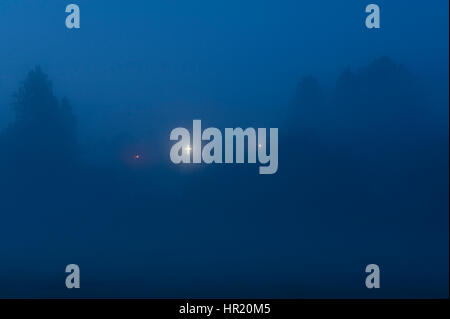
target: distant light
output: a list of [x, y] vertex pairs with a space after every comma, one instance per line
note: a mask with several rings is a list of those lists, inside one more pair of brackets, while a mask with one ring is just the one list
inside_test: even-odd
[[185, 150], [189, 155], [190, 153], [190, 152], [192, 149], [189, 144], [185, 149]]
[[139, 159], [142, 157], [138, 154], [136, 154], [135, 157], [135, 159]]
[[261, 148], [262, 146], [262, 144], [258, 144], [258, 148]]

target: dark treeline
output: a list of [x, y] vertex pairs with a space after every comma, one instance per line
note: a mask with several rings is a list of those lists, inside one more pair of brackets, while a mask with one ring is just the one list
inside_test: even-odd
[[[448, 225], [448, 119], [446, 108], [428, 97], [430, 89], [409, 71], [388, 58], [380, 58], [363, 68], [343, 71], [333, 88], [324, 89], [312, 75], [300, 80], [289, 109], [289, 118], [280, 129], [279, 171], [273, 176], [258, 176], [256, 167], [251, 165], [176, 166], [171, 164], [167, 152], [167, 164], [152, 165], [139, 156], [139, 139], [124, 134], [97, 147], [110, 153], [106, 162], [91, 162], [77, 139], [77, 124], [68, 98], [57, 99], [47, 76], [38, 66], [30, 72], [13, 97], [14, 120], [0, 135], [1, 209], [9, 215], [0, 225], [0, 239], [13, 248], [0, 251], [7, 267], [18, 267], [12, 260], [28, 263], [53, 260], [51, 268], [37, 270], [45, 274], [55, 274], [66, 264], [75, 260], [94, 269], [102, 269], [109, 263], [105, 278], [90, 278], [99, 288], [83, 291], [87, 295], [177, 297], [187, 293], [191, 296], [214, 295], [235, 291], [226, 278], [243, 277], [241, 296], [260, 294], [258, 282], [280, 285], [280, 296], [291, 297], [312, 296], [325, 297], [333, 294], [333, 290], [321, 291], [310, 288], [322, 280], [324, 287], [331, 279], [347, 287], [339, 294], [350, 297], [365, 293], [360, 286], [360, 278], [351, 277], [352, 270], [345, 268], [350, 260], [359, 265], [376, 256], [378, 263], [397, 266], [385, 277], [404, 279], [441, 257], [438, 252], [445, 251], [445, 238]], [[24, 279], [12, 278], [16, 285], [1, 291], [9, 296], [38, 293], [32, 287], [45, 285], [49, 296], [67, 293], [56, 284], [45, 284], [44, 280], [57, 282], [60, 277], [27, 275]], [[137, 276], [133, 288], [110, 289], [108, 275], [123, 267]], [[409, 292], [411, 296], [446, 289], [437, 281], [449, 271], [439, 266], [431, 276], [429, 285]], [[241, 260], [247, 260], [254, 268], [239, 269]], [[394, 284], [384, 296], [394, 295], [400, 288]], [[27, 232], [34, 241], [25, 240], [16, 229]], [[323, 278], [307, 277], [323, 269]], [[128, 267], [130, 260], [138, 261], [143, 266]], [[277, 278], [266, 278], [266, 273], [282, 273]], [[163, 284], [168, 288], [162, 291], [150, 290]], [[428, 261], [417, 259], [417, 255], [428, 257]], [[296, 266], [303, 271], [295, 275]], [[8, 282], [9, 278], [0, 278], [0, 282]], [[170, 290], [179, 286], [186, 290]], [[331, 272], [326, 266], [333, 264]]]
[[55, 170], [75, 160], [79, 152], [77, 142], [76, 121], [67, 98], [59, 100], [54, 96], [51, 83], [39, 66], [31, 71], [14, 96], [14, 100], [12, 104], [14, 116], [14, 121], [2, 135], [2, 150], [4, 154], [2, 158], [11, 170], [15, 168], [22, 170], [30, 167], [44, 170], [48, 169]]

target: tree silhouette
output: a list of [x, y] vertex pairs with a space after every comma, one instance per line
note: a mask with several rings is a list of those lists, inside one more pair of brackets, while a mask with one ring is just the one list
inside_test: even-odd
[[323, 91], [317, 81], [312, 75], [304, 77], [297, 86], [295, 95], [292, 103], [295, 110], [295, 115], [302, 117], [313, 117], [320, 114], [323, 108], [324, 104], [324, 98]]
[[348, 138], [353, 139], [367, 139], [384, 143], [388, 140], [409, 137], [415, 134], [421, 134], [423, 127], [427, 122], [427, 105], [423, 88], [411, 73], [401, 65], [397, 64], [387, 57], [383, 57], [374, 60], [368, 65], [354, 72], [348, 69], [341, 74], [336, 83], [335, 100], [335, 117], [336, 128]]
[[309, 135], [318, 129], [318, 128], [323, 121], [326, 114], [326, 104], [323, 90], [317, 81], [313, 76], [309, 75], [301, 79], [297, 86], [294, 97], [292, 100], [289, 115], [288, 123], [287, 127], [291, 134]]
[[53, 93], [52, 84], [49, 80], [47, 75], [42, 71], [40, 67], [36, 67], [29, 72], [27, 77], [14, 96], [13, 106], [14, 120], [6, 135], [8, 140], [7, 145], [9, 149], [9, 153], [16, 162], [41, 162], [54, 163], [64, 163], [73, 160], [77, 153], [76, 130], [76, 121], [71, 109], [69, 101], [65, 97], [60, 103]]

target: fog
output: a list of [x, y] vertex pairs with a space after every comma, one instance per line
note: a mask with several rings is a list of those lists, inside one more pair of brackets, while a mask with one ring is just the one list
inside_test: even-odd
[[[359, 281], [365, 265], [377, 260], [388, 268], [386, 276], [392, 283], [378, 297], [448, 297], [448, 116], [449, 54], [448, 1], [376, 1], [381, 9], [381, 29], [365, 28], [365, 1], [241, 1], [77, 1], [81, 11], [81, 29], [66, 29], [65, 1], [0, 1], [0, 135], [0, 212], [1, 296], [133, 297], [353, 297], [368, 296]], [[256, 165], [175, 165], [169, 160], [170, 130], [181, 126], [191, 130], [193, 119], [200, 119], [205, 127], [279, 128], [279, 173], [260, 177]], [[78, 262], [85, 270], [86, 289], [71, 295], [63, 286], [65, 264]], [[413, 278], [429, 276], [430, 281], [415, 283]], [[332, 280], [346, 287], [337, 289]]]

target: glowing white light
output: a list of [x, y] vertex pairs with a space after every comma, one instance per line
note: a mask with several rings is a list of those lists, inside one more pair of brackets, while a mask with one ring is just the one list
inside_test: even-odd
[[258, 144], [258, 148], [261, 148], [262, 146], [262, 144]]
[[192, 150], [192, 149], [189, 144], [185, 149], [185, 150], [189, 155]]

